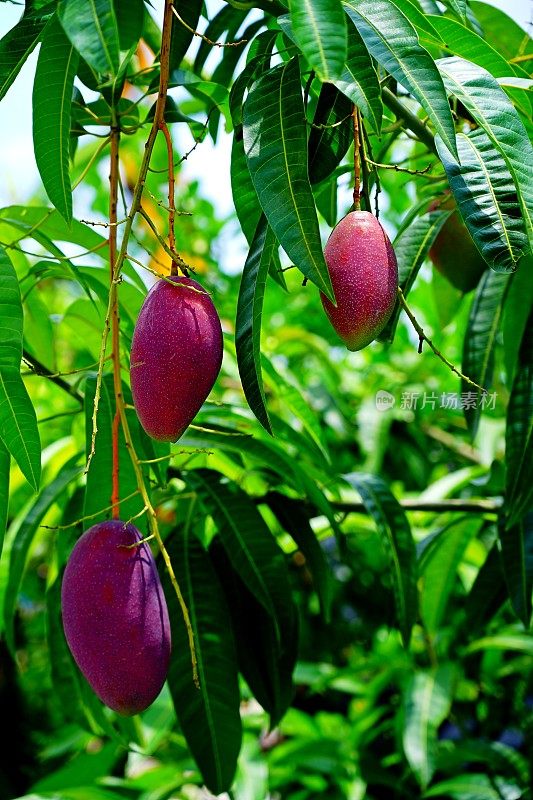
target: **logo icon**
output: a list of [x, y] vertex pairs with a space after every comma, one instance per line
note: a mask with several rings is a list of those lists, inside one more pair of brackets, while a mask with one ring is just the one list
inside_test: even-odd
[[387, 411], [391, 409], [395, 404], [395, 399], [392, 394], [385, 390], [379, 390], [376, 394], [375, 403], [378, 411]]

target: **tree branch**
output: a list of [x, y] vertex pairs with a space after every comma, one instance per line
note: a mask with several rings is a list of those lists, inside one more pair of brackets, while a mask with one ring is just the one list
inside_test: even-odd
[[423, 122], [400, 101], [397, 97], [388, 87], [384, 86], [382, 90], [382, 95], [384, 103], [393, 111], [398, 120], [402, 119], [407, 128], [434, 153], [437, 155], [437, 151], [433, 134]]
[[23, 359], [32, 369], [35, 374], [46, 378], [55, 384], [72, 397], [83, 406], [84, 402], [84, 397], [78, 390], [42, 364], [38, 359], [33, 356], [25, 349], [23, 351]]

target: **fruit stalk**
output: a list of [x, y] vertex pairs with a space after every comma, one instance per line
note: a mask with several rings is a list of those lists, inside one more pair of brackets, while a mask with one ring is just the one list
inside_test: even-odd
[[[175, 183], [174, 170], [172, 141], [170, 132], [164, 120], [162, 120], [159, 127], [165, 138], [167, 147], [168, 161], [168, 193], [169, 227], [168, 234], [169, 248], [174, 255], [176, 251], [175, 230], [175, 201], [174, 197], [175, 191]], [[178, 260], [173, 257], [171, 262], [170, 273], [173, 276], [179, 274], [179, 268]]]
[[361, 177], [360, 145], [359, 122], [359, 112], [357, 106], [354, 104], [352, 112], [353, 122], [354, 154], [354, 190], [353, 197], [355, 209], [357, 211], [361, 209], [361, 203], [360, 199], [361, 193], [360, 187]]

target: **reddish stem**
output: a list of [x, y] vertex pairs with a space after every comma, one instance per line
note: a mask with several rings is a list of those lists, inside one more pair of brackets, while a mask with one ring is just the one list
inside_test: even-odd
[[[119, 484], [119, 424], [120, 420], [119, 403], [122, 393], [122, 386], [120, 366], [119, 319], [117, 291], [113, 292], [114, 298], [111, 308], [112, 354], [114, 385], [116, 409], [112, 427], [112, 494], [113, 518], [118, 518], [119, 512], [120, 489]], [[110, 193], [109, 220], [110, 224], [109, 245], [110, 272], [111, 292], [113, 289], [113, 282], [115, 278], [115, 267], [117, 255], [117, 216], [119, 165], [119, 152], [120, 130], [114, 125], [111, 132], [110, 175], [109, 173]]]
[[[169, 248], [173, 254], [176, 252], [175, 231], [175, 182], [173, 156], [173, 148], [171, 134], [164, 120], [160, 120], [159, 128], [164, 135], [166, 141], [168, 158], [168, 176], [169, 230], [168, 237], [169, 243]], [[170, 275], [175, 275], [179, 274], [177, 260], [172, 260]]]
[[354, 149], [354, 187], [353, 198], [356, 211], [361, 209], [361, 190], [360, 188], [361, 178], [360, 149], [359, 120], [359, 113], [357, 108], [354, 104], [352, 113], [353, 121]]

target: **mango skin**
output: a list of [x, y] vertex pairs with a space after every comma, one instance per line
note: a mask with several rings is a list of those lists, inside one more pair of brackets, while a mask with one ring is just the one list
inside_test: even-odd
[[193, 420], [213, 387], [222, 363], [223, 343], [220, 319], [208, 293], [193, 279], [175, 275], [171, 282], [162, 279], [152, 287], [143, 304], [135, 328], [131, 347], [130, 374], [133, 400], [138, 417], [146, 433], [156, 440], [175, 442]]
[[70, 556], [63, 577], [61, 597], [64, 632], [73, 657], [95, 693], [107, 706], [121, 714], [129, 716], [143, 711], [156, 699], [166, 679], [171, 649], [171, 633], [166, 602], [153, 556], [148, 545], [142, 544], [132, 548], [124, 547], [139, 541], [142, 535], [133, 525], [117, 520], [109, 520], [95, 525], [86, 531], [77, 542]]
[[364, 348], [379, 335], [390, 318], [396, 302], [398, 283], [398, 273], [396, 257], [391, 242], [376, 217], [366, 211], [353, 211], [341, 220], [332, 231], [324, 251], [337, 305], [336, 307], [321, 293], [321, 298], [324, 309], [334, 328], [349, 350], [354, 351]]
[[[430, 259], [435, 267], [455, 288], [464, 293], [468, 293], [477, 287], [483, 273], [488, 267], [478, 250], [464, 222], [456, 209], [447, 220], [441, 229], [428, 253]], [[446, 202], [435, 201], [430, 205], [429, 210], [457, 208], [454, 200], [451, 196]]]

